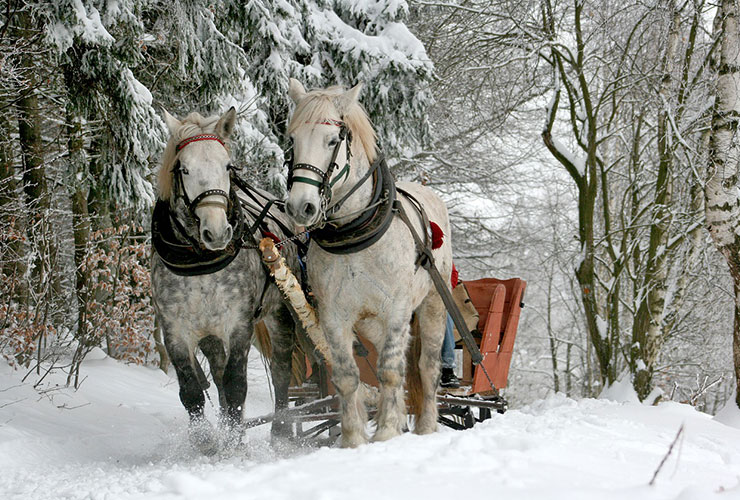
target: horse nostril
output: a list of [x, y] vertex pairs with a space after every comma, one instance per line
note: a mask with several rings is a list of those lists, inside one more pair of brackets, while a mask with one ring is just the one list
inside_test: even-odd
[[233, 233], [233, 230], [231, 226], [228, 226], [225, 232], [225, 241], [230, 241], [232, 237]]
[[204, 229], [202, 233], [202, 238], [206, 243], [210, 243], [214, 242], [212, 233], [208, 229]]
[[309, 217], [313, 216], [316, 212], [316, 208], [314, 204], [310, 203], [306, 203], [303, 209], [305, 217]]
[[289, 216], [294, 217], [295, 215], [292, 204], [288, 203], [285, 204], [286, 211]]

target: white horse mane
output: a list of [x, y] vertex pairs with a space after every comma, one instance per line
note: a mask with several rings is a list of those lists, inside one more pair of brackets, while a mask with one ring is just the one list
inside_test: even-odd
[[359, 102], [353, 101], [347, 108], [343, 109], [339, 99], [345, 91], [341, 86], [334, 86], [326, 89], [314, 90], [307, 93], [299, 102], [288, 127], [288, 133], [294, 132], [297, 128], [306, 123], [313, 123], [325, 120], [332, 107], [338, 111], [353, 136], [353, 149], [359, 140], [370, 165], [374, 161], [377, 154], [377, 137], [365, 110]]
[[163, 155], [162, 164], [159, 170], [157, 183], [158, 189], [158, 197], [163, 200], [168, 200], [172, 194], [173, 176], [173, 168], [176, 162], [178, 155], [176, 147], [181, 141], [189, 137], [199, 134], [211, 134], [215, 132], [215, 128], [220, 116], [216, 115], [208, 117], [204, 117], [197, 112], [193, 112], [181, 121], [181, 126], [170, 136]]

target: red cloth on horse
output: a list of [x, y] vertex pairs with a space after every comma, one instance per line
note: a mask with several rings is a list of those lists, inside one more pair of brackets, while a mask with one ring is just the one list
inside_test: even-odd
[[[441, 247], [443, 243], [444, 239], [444, 234], [439, 225], [432, 221], [430, 221], [430, 225], [432, 236], [432, 250], [437, 249]], [[459, 281], [459, 277], [458, 272], [453, 263], [451, 277], [451, 285], [453, 289], [456, 287]]]
[[441, 247], [443, 243], [444, 238], [444, 234], [440, 227], [434, 222], [430, 220], [430, 225], [432, 236], [432, 250], [437, 249]]

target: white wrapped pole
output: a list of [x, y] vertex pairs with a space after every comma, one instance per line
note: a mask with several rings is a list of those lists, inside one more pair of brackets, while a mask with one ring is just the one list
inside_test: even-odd
[[319, 323], [315, 309], [307, 302], [300, 284], [290, 269], [285, 263], [285, 259], [281, 256], [272, 238], [263, 238], [259, 245], [263, 261], [268, 267], [278, 287], [289, 301], [310, 338], [327, 363], [331, 365], [331, 355], [324, 335]]

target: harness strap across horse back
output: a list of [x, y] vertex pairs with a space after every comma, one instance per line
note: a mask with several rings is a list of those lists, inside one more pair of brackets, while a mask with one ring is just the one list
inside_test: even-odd
[[[472, 362], [476, 365], [480, 364], [483, 359], [482, 354], [466, 325], [465, 321], [450, 292], [445, 281], [436, 267], [429, 238], [425, 231], [424, 241], [420, 238], [412, 224], [399, 198], [394, 203], [394, 210], [409, 229], [414, 240], [418, 252], [417, 265], [421, 265], [429, 274], [449, 313], [471, 357]], [[422, 220], [424, 229], [429, 227], [429, 220], [420, 202], [408, 192], [400, 188], [396, 188], [398, 192], [410, 201]]]

